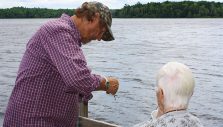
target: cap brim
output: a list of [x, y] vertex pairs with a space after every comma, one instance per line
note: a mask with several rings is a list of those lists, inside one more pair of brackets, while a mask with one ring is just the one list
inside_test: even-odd
[[103, 33], [102, 40], [106, 41], [110, 41], [115, 40], [115, 39], [111, 30], [110, 26], [108, 24], [107, 26], [107, 30], [104, 34]]

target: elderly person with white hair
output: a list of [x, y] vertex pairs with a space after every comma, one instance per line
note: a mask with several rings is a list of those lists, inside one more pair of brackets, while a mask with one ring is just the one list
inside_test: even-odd
[[151, 117], [152, 115], [152, 120], [141, 123], [134, 126], [135, 127], [203, 127], [203, 126], [197, 117], [196, 117], [187, 111], [188, 106], [189, 102], [190, 99], [193, 94], [195, 83], [194, 78], [191, 71], [188, 67], [181, 63], [175, 62], [170, 62], [166, 64], [159, 70], [157, 77], [157, 85], [156, 92], [158, 107], [158, 109], [152, 112]]

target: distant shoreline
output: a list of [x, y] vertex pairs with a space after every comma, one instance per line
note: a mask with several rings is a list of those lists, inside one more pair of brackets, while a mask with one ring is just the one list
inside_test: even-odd
[[[223, 3], [219, 2], [214, 2], [200, 1], [196, 2], [192, 1], [172, 2], [166, 1], [161, 3], [159, 2], [150, 2], [146, 4], [142, 4], [139, 2], [134, 5], [131, 6], [126, 4], [123, 8], [119, 9], [111, 9], [112, 17], [115, 18], [223, 18]], [[0, 19], [23, 18], [55, 18], [60, 17], [62, 13], [65, 13], [69, 15], [74, 15], [74, 9], [58, 9], [36, 8], [14, 7], [12, 8], [0, 9]]]

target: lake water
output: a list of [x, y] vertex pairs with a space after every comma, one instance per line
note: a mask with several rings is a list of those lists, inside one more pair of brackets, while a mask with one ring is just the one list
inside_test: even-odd
[[[89, 117], [94, 119], [101, 120], [127, 127], [131, 126], [140, 122], [150, 119], [150, 112], [156, 108], [156, 103], [154, 87], [155, 85], [155, 75], [159, 68], [167, 62], [172, 61], [178, 61], [184, 63], [190, 67], [194, 74], [196, 82], [195, 92], [190, 102], [189, 111], [197, 116], [205, 126], [219, 127], [223, 127], [223, 52], [223, 19], [113, 19], [112, 29], [116, 40], [112, 42], [93, 42], [82, 47], [87, 58], [88, 64], [94, 73], [110, 76], [114, 76], [120, 78], [120, 88], [115, 99], [110, 95], [106, 95], [105, 92], [93, 92], [94, 97], [89, 103]], [[52, 19], [0, 19], [0, 126], [1, 126], [9, 97], [14, 86], [17, 70], [27, 42], [39, 27], [44, 23]]]

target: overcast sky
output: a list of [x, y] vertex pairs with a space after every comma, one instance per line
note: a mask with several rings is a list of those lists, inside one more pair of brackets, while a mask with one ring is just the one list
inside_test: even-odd
[[[78, 7], [84, 2], [86, 2], [83, 0], [0, 0], [0, 8], [8, 8], [21, 6], [26, 7], [32, 8], [33, 7], [48, 8], [57, 9], [61, 8], [65, 9], [66, 8], [73, 9]], [[133, 5], [137, 3], [138, 1], [142, 3], [143, 4], [150, 2], [162, 2], [167, 0], [97, 0], [97, 1], [101, 2], [106, 5], [111, 9], [117, 9], [121, 8], [126, 4]], [[213, 1], [219, 2], [223, 2], [223, 0], [215, 0]], [[176, 1], [183, 1], [181, 0], [173, 0]], [[212, 1], [214, 0], [210, 0], [208, 1]], [[89, 0], [85, 0], [87, 1]], [[170, 1], [172, 0], [168, 0]]]

